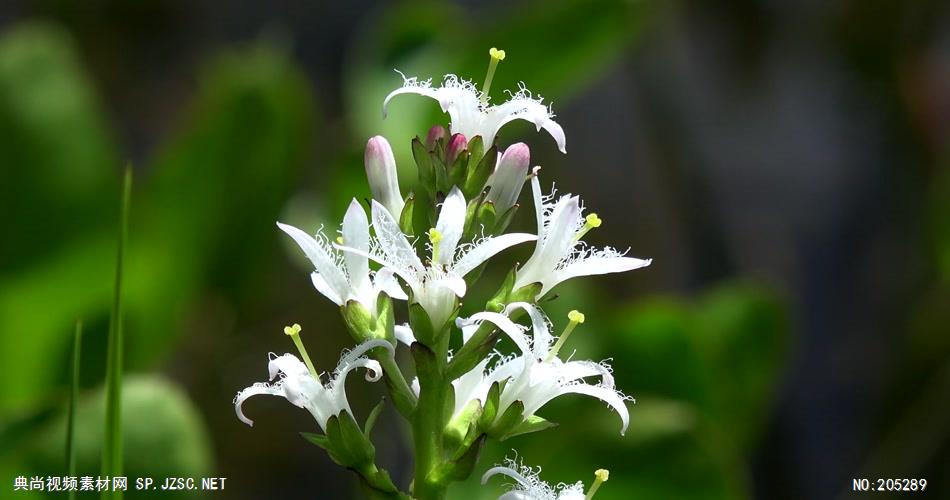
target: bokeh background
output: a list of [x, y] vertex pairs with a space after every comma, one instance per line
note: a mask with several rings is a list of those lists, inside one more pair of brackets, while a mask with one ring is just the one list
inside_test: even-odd
[[[85, 321], [78, 472], [98, 475], [105, 345], [114, 269], [120, 171], [128, 162], [135, 170], [126, 288], [125, 462], [128, 477], [227, 476], [226, 490], [202, 496], [226, 499], [358, 497], [355, 481], [296, 433], [316, 430], [310, 415], [276, 398], [258, 398], [244, 407], [257, 424], [250, 429], [235, 418], [231, 401], [237, 390], [266, 377], [267, 353], [293, 351], [280, 327], [297, 321], [318, 367], [330, 370], [349, 341], [335, 308], [311, 289], [306, 261], [273, 226], [276, 219], [311, 228], [336, 225], [350, 197], [367, 197], [361, 152], [368, 136], [384, 133], [394, 145], [407, 189], [414, 178], [408, 141], [445, 117], [427, 98], [402, 97], [381, 120], [381, 98], [402, 81], [393, 68], [428, 78], [450, 72], [481, 81], [491, 45], [508, 51], [492, 86], [496, 101], [520, 81], [551, 100], [568, 137], [568, 156], [559, 154], [550, 138], [523, 124], [505, 127], [499, 142], [528, 141], [534, 161], [563, 192], [580, 193], [607, 223], [587, 237], [594, 243], [630, 245], [633, 255], [655, 259], [647, 270], [566, 284], [546, 309], [559, 325], [570, 308], [581, 309], [589, 319], [571, 340], [579, 357], [614, 360], [618, 384], [638, 400], [626, 438], [618, 435], [619, 420], [596, 400], [563, 397], [541, 411], [561, 427], [487, 447], [479, 471], [517, 451], [550, 482], [590, 481], [596, 467], [612, 469], [600, 499], [839, 498], [851, 496], [852, 478], [928, 478], [927, 498], [950, 497], [950, 15], [947, 2], [748, 0], [458, 2], [5, 1], [0, 6], [0, 496], [12, 498], [14, 476], [63, 474], [64, 425], [73, 323]], [[374, 432], [382, 462], [404, 486], [411, 469], [406, 429], [389, 409]], [[526, 258], [529, 248], [509, 252], [485, 274], [470, 303], [479, 304], [512, 263]], [[348, 392], [361, 419], [382, 394], [382, 387], [354, 382]], [[480, 488], [475, 480], [453, 489], [451, 498], [492, 499], [502, 491], [501, 480]], [[534, 228], [525, 210], [514, 227]]]

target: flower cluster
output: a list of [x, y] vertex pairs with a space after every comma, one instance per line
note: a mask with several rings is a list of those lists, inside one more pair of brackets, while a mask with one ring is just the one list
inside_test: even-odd
[[[629, 424], [628, 398], [616, 388], [609, 363], [563, 358], [560, 352], [575, 329], [586, 320], [582, 313], [572, 310], [560, 335], [537, 303], [560, 283], [575, 277], [630, 271], [651, 264], [612, 248], [594, 248], [583, 241], [584, 236], [603, 222], [595, 213], [587, 214], [578, 195], [543, 193], [538, 167], [530, 169], [530, 149], [521, 142], [500, 149], [495, 140], [501, 127], [514, 120], [528, 120], [551, 135], [562, 153], [567, 140], [551, 109], [522, 85], [506, 102], [491, 106], [488, 91], [495, 69], [505, 52], [492, 49], [489, 71], [481, 91], [470, 81], [448, 74], [437, 87], [430, 81], [404, 77], [403, 85], [384, 98], [384, 112], [395, 95], [414, 94], [435, 99], [451, 119], [448, 129], [438, 124], [411, 144], [419, 179], [413, 191], [405, 193], [397, 180], [395, 158], [388, 141], [380, 136], [369, 139], [365, 154], [366, 173], [373, 198], [366, 207], [353, 199], [344, 217], [338, 238], [319, 230], [314, 234], [280, 222], [277, 226], [293, 239], [314, 266], [310, 277], [316, 290], [337, 305], [356, 346], [344, 354], [332, 375], [317, 373], [300, 338], [300, 325], [285, 328], [301, 356], [270, 354], [268, 383], [257, 383], [239, 392], [234, 402], [238, 419], [251, 425], [242, 408], [251, 395], [278, 395], [312, 414], [322, 434], [303, 434], [309, 441], [325, 449], [335, 462], [356, 472], [365, 487], [382, 496], [407, 497], [377, 464], [370, 434], [380, 406], [359, 426], [346, 397], [345, 382], [350, 371], [364, 367], [369, 382], [382, 380], [397, 411], [411, 423], [416, 461], [410, 495], [419, 499], [443, 498], [450, 483], [467, 477], [476, 469], [478, 454], [485, 441], [544, 430], [554, 425], [537, 414], [553, 398], [576, 393], [600, 399], [620, 416], [622, 435]], [[489, 260], [513, 246], [533, 243], [534, 251], [523, 266], [515, 266], [483, 309], [461, 317], [462, 300]], [[582, 483], [549, 487], [532, 469], [512, 461], [486, 471], [482, 482], [499, 473], [517, 481], [501, 499], [585, 499]], [[525, 182], [530, 184], [537, 226], [531, 233], [508, 232]], [[416, 376], [409, 383], [394, 357], [400, 343], [408, 347]], [[408, 324], [396, 324], [394, 301], [406, 301]], [[599, 471], [587, 499], [606, 478], [606, 471]], [[512, 342], [515, 350], [504, 354], [499, 344], [504, 338]]]

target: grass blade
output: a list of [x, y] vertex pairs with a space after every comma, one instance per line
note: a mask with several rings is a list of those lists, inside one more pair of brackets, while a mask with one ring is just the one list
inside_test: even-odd
[[[70, 477], [76, 477], [75, 436], [75, 424], [76, 410], [79, 393], [81, 349], [82, 327], [82, 322], [78, 320], [75, 327], [74, 338], [72, 366], [71, 391], [69, 401], [66, 438], [66, 453], [67, 475]], [[75, 499], [76, 490], [70, 490], [68, 496], [69, 500]]]
[[[122, 443], [121, 406], [123, 349], [122, 282], [124, 253], [128, 232], [132, 176], [132, 167], [127, 166], [124, 174], [120, 212], [120, 220], [115, 279], [114, 299], [110, 321], [107, 352], [105, 418], [105, 428], [102, 455], [102, 475], [111, 477], [122, 476]], [[123, 491], [111, 491], [104, 489], [101, 498], [122, 499]]]

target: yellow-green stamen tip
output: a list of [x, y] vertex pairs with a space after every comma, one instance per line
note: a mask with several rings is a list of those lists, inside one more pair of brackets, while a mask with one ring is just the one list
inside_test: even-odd
[[484, 104], [488, 102], [488, 96], [495, 71], [499, 62], [505, 58], [505, 51], [492, 47], [489, 52], [491, 58], [485, 79], [482, 88], [482, 92], [480, 98], [481, 103]]
[[571, 322], [579, 324], [584, 323], [585, 319], [585, 315], [577, 310], [573, 310], [568, 313], [568, 318]]
[[596, 213], [590, 213], [585, 219], [586, 224], [592, 228], [596, 228], [601, 227], [602, 221]]
[[295, 323], [291, 326], [284, 326], [284, 333], [289, 336], [294, 336], [300, 333], [302, 329], [300, 325]]
[[607, 481], [609, 477], [609, 471], [605, 469], [598, 469], [595, 473], [595, 480], [591, 487], [585, 496], [585, 500], [591, 500], [601, 485], [603, 483]]
[[434, 245], [438, 244], [442, 238], [442, 234], [437, 229], [432, 228], [428, 231], [428, 235], [430, 242]]
[[337, 243], [342, 245], [344, 242], [343, 238], [342, 236], [338, 236], [336, 239], [336, 241]]

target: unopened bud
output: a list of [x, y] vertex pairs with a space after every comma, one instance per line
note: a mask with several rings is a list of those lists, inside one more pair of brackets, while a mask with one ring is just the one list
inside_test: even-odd
[[368, 180], [373, 198], [387, 208], [392, 216], [398, 220], [404, 206], [404, 201], [400, 192], [394, 155], [391, 146], [383, 136], [375, 136], [368, 141], [365, 153], [365, 166]]
[[446, 148], [446, 166], [451, 167], [455, 162], [460, 154], [468, 148], [468, 139], [462, 134], [454, 134], [451, 138]]
[[491, 181], [491, 187], [486, 199], [494, 204], [496, 212], [501, 215], [517, 202], [527, 176], [530, 160], [530, 149], [525, 143], [516, 143], [507, 148], [499, 160]]
[[433, 151], [435, 149], [437, 142], [441, 139], [445, 139], [448, 134], [446, 130], [442, 125], [436, 125], [431, 127], [426, 137], [425, 143], [426, 147], [429, 151]]

